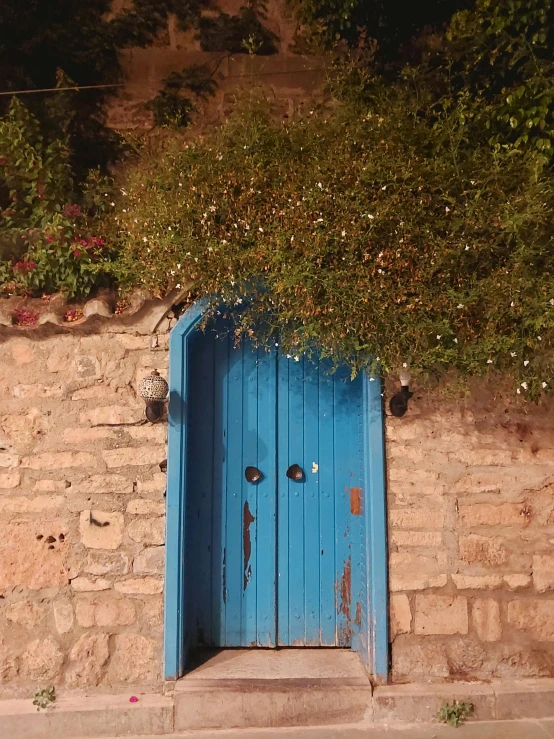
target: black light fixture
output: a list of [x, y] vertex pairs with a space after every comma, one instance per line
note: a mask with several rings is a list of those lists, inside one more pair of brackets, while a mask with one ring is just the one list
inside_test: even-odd
[[408, 401], [414, 394], [410, 392], [409, 385], [411, 380], [411, 376], [407, 369], [403, 369], [399, 376], [401, 387], [401, 391], [397, 393], [391, 398], [389, 406], [392, 415], [396, 417], [402, 417], [408, 409]]
[[163, 418], [169, 389], [168, 384], [165, 379], [161, 376], [157, 370], [153, 370], [150, 374], [143, 378], [139, 384], [139, 394], [144, 400], [146, 404], [145, 414], [148, 421], [155, 423], [159, 421]]

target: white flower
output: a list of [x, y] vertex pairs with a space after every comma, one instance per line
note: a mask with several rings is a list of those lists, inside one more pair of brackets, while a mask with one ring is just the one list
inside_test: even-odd
[[373, 377], [371, 377], [369, 378], [370, 382], [374, 382], [375, 380], [375, 378]]
[[463, 309], [464, 307], [464, 305], [462, 304], [458, 304], [457, 307], [459, 309]]
[[286, 358], [290, 359], [292, 356], [293, 355], [288, 354], [287, 353]]
[[299, 357], [297, 355], [296, 357], [295, 355], [294, 359], [297, 363], [299, 361]]
[[378, 256], [378, 258], [382, 258], [384, 254], [383, 252], [380, 252]]
[[526, 383], [525, 381], [521, 383], [521, 387], [525, 390], [529, 389], [528, 388], [528, 386], [527, 381]]
[[237, 304], [242, 304], [243, 301], [242, 298], [238, 298], [236, 301]]
[[456, 338], [455, 337], [453, 341], [455, 341], [453, 342], [457, 344], [458, 343], [458, 339]]
[[179, 270], [181, 269], [181, 265], [179, 262], [177, 265], [177, 269]]
[[524, 362], [523, 363], [525, 367], [528, 366], [529, 362], [529, 360], [524, 360]]
[[548, 385], [549, 384], [543, 381], [542, 383], [542, 387], [543, 389], [547, 387]]
[[512, 300], [511, 305], [512, 308], [513, 306], [514, 308], [515, 304]]
[[321, 182], [319, 182], [318, 185], [318, 186], [321, 190], [323, 187]]
[[115, 206], [115, 202], [111, 202], [111, 206]]
[[466, 252], [467, 251], [471, 248], [467, 245], [465, 247]]
[[176, 287], [178, 290], [181, 286], [181, 284], [179, 283], [178, 284], [177, 282]]
[[148, 241], [147, 237], [143, 237], [143, 242], [147, 243], [146, 242]]
[[175, 271], [173, 270], [170, 271], [170, 272], [173, 277], [175, 275]]
[[550, 299], [549, 303], [554, 306], [554, 298], [553, 298], [551, 299]]
[[406, 362], [404, 362], [402, 366], [404, 367], [402, 368], [407, 368], [407, 366], [408, 366]]
[[488, 359], [487, 362], [487, 364], [492, 364], [493, 362], [493, 360], [492, 359]]
[[538, 337], [537, 335], [537, 340], [540, 341], [542, 341], [542, 337], [539, 335]]
[[172, 231], [172, 228], [170, 227], [168, 227], [168, 231]]
[[178, 185], [180, 187], [182, 187], [182, 183], [179, 182]]
[[346, 231], [344, 230], [342, 230], [341, 234], [343, 237], [346, 236]]
[[517, 353], [515, 352], [510, 352], [511, 357], [516, 357], [517, 355]]
[[376, 217], [371, 214], [369, 214], [367, 215], [368, 219], [372, 220]]
[[259, 227], [259, 232], [262, 233], [264, 232], [262, 227]]
[[450, 209], [447, 205], [445, 208], [445, 212], [448, 213], [450, 212]]
[[294, 236], [295, 235], [291, 236], [291, 240], [290, 240], [292, 244], [294, 241]]
[[521, 393], [521, 392], [519, 388], [518, 387], [516, 391], [518, 395], [519, 394]]
[[470, 180], [471, 185], [475, 185], [475, 182], [477, 181], [473, 180]]
[[441, 339], [441, 335], [439, 334], [436, 335], [437, 340], [440, 340]]

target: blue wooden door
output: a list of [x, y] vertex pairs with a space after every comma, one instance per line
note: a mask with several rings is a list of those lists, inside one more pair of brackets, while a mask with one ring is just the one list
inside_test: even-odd
[[[363, 603], [362, 508], [363, 445], [361, 428], [362, 378], [351, 382], [346, 370], [331, 374], [328, 363], [282, 356], [275, 347], [270, 353], [243, 340], [237, 347], [231, 334], [208, 331], [192, 338], [189, 381], [187, 478], [189, 487], [186, 513], [187, 623], [190, 643], [218, 646], [349, 646], [356, 637]], [[293, 463], [302, 468], [302, 480], [290, 480], [286, 472]], [[250, 483], [245, 476], [246, 467], [258, 468], [261, 480]]]

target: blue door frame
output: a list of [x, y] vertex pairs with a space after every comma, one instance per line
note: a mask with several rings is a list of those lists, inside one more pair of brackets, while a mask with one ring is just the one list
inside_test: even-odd
[[[207, 309], [207, 301], [201, 300], [188, 309], [172, 332], [170, 339], [168, 469], [167, 490], [166, 557], [164, 653], [164, 673], [167, 680], [178, 679], [184, 672], [188, 645], [185, 630], [185, 529], [185, 518], [187, 495], [187, 408], [189, 349], [188, 339], [204, 316]], [[364, 481], [365, 501], [362, 512], [364, 519], [366, 536], [364, 556], [367, 562], [366, 575], [367, 608], [363, 611], [361, 635], [355, 646], [365, 663], [369, 673], [375, 682], [384, 683], [388, 678], [388, 599], [383, 417], [380, 381], [363, 375], [363, 390]]]

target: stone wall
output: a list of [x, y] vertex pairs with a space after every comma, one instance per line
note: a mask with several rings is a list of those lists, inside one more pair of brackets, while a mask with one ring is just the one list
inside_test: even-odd
[[396, 681], [436, 679], [554, 676], [554, 408], [509, 404], [491, 396], [482, 394], [462, 402], [415, 397], [404, 419], [387, 418], [387, 437], [392, 659], [393, 676]]
[[52, 684], [75, 688], [124, 685], [161, 685], [165, 485], [166, 425], [130, 425], [144, 418], [144, 404], [136, 393], [138, 380], [155, 367], [164, 373], [167, 367], [167, 333], [159, 335], [112, 334], [80, 336], [78, 331], [43, 337], [39, 328], [0, 341], [0, 657], [0, 695], [32, 694], [38, 685]]
[[[120, 56], [126, 79], [125, 85], [111, 103], [108, 114], [108, 125], [118, 129], [149, 129], [153, 124], [153, 114], [145, 109], [145, 103], [155, 97], [169, 74], [196, 65], [205, 65], [214, 70], [213, 78], [217, 84], [215, 95], [204, 101], [197, 101], [198, 113], [195, 117], [194, 133], [221, 123], [232, 108], [237, 95], [244, 89], [260, 88], [271, 102], [277, 117], [288, 117], [305, 108], [308, 101], [318, 97], [325, 77], [324, 58], [307, 57], [294, 52], [296, 21], [285, 0], [270, 0], [267, 4], [267, 21], [263, 24], [278, 37], [277, 53], [270, 56], [254, 56], [202, 51], [193, 31], [181, 32], [174, 18], [170, 16], [167, 26], [153, 45], [145, 49], [135, 48], [123, 50]], [[215, 6], [230, 15], [237, 14], [244, 0], [217, 0]], [[128, 4], [122, 0], [115, 0], [113, 5], [115, 14]]]
[[[26, 330], [5, 326], [0, 342], [0, 695], [28, 695], [38, 685], [109, 690], [129, 684], [162, 687], [163, 592], [166, 424], [143, 424], [143, 403], [137, 396], [137, 383], [151, 369], [167, 370], [168, 329], [175, 318], [160, 320], [169, 302], [152, 318], [133, 318], [144, 333], [133, 331], [130, 319], [104, 318], [112, 333], [97, 333], [104, 323], [70, 328], [52, 325]], [[387, 418], [387, 439], [392, 655], [393, 678], [397, 681], [554, 675], [554, 436], [552, 407], [518, 406], [482, 394], [460, 402], [415, 396], [404, 419]]]

